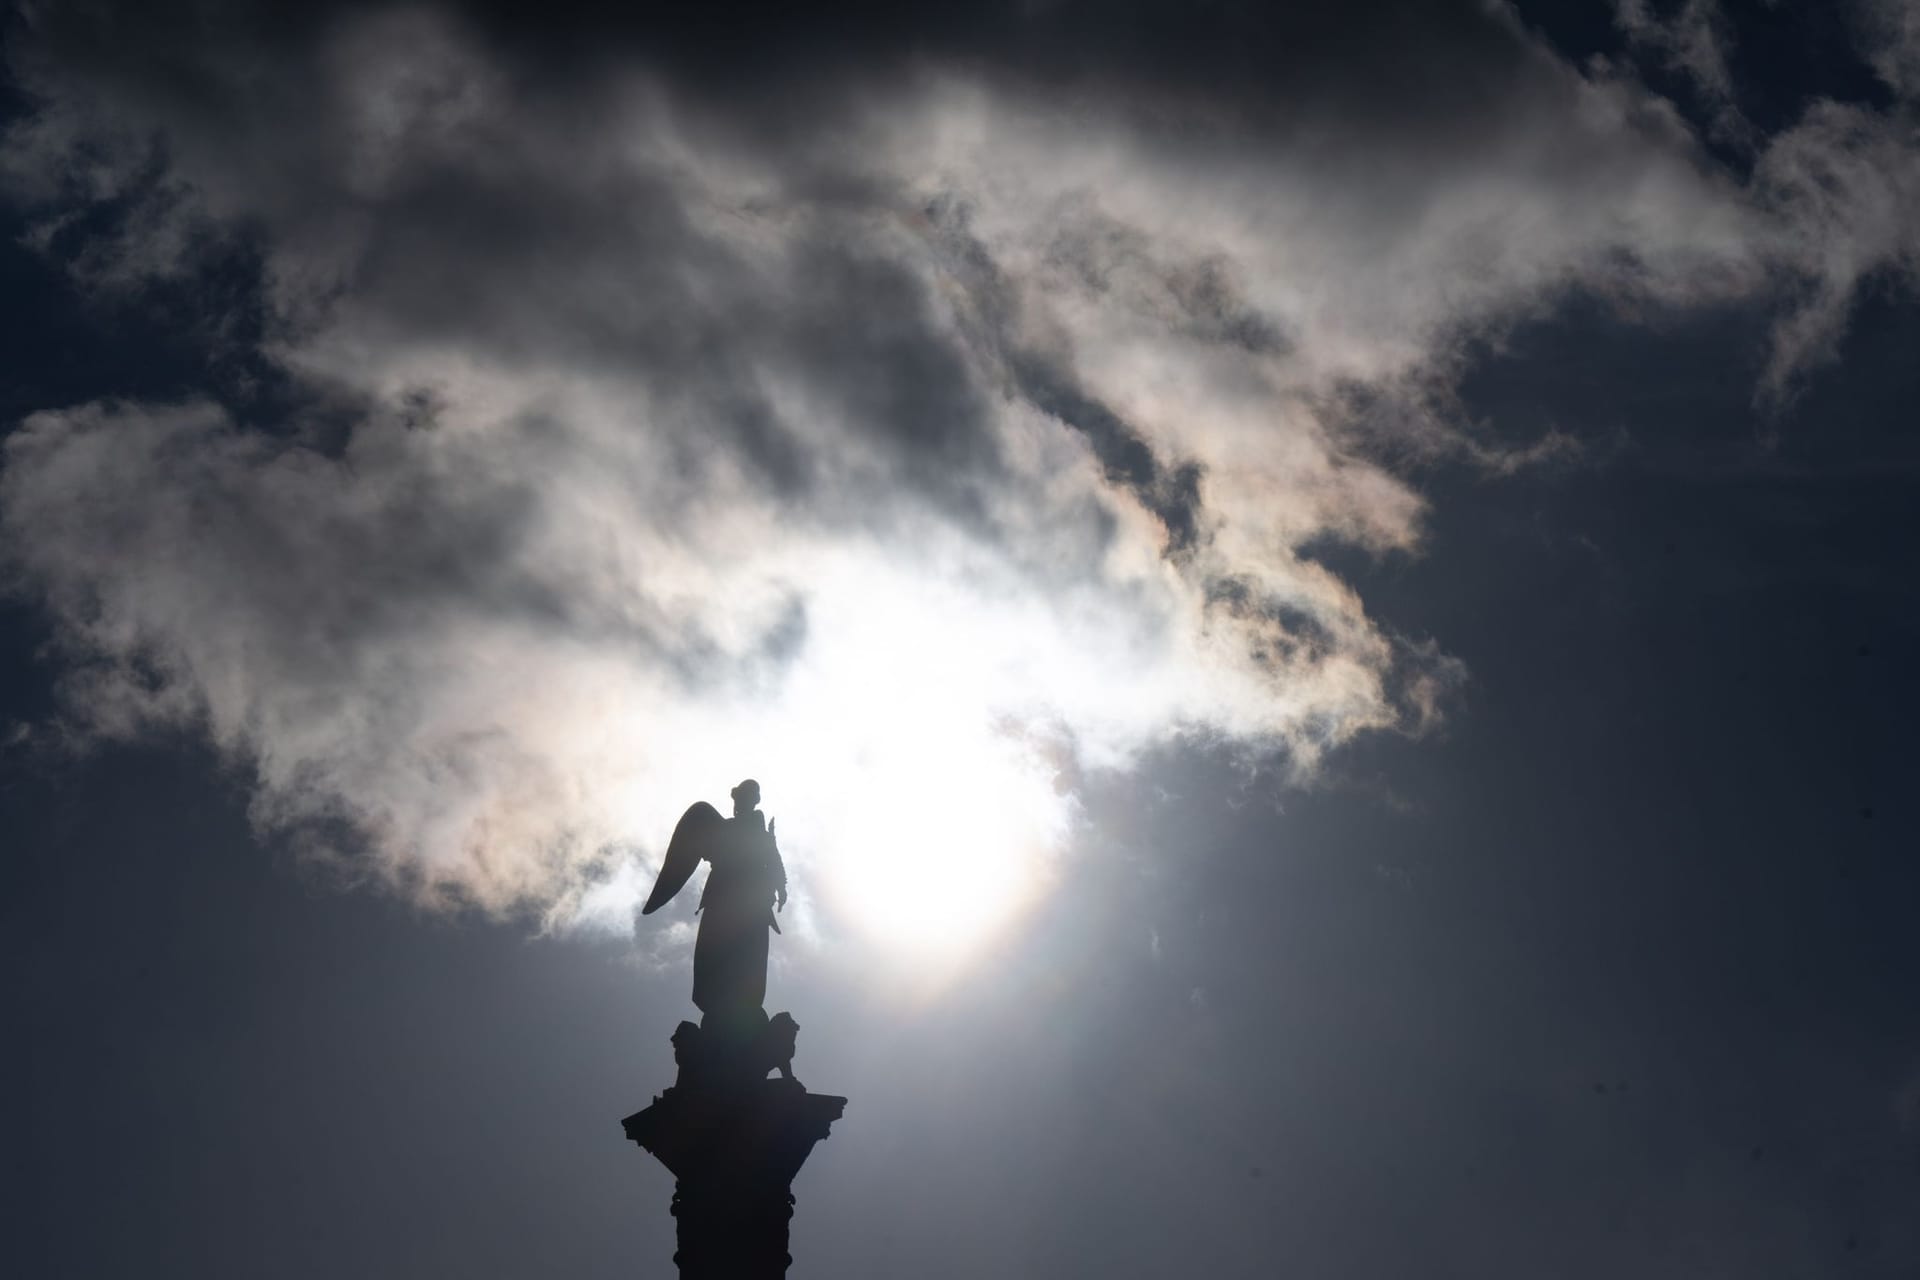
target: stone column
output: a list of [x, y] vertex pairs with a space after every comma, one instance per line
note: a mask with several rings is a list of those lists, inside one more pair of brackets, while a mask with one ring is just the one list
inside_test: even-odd
[[[683, 1280], [780, 1280], [789, 1264], [788, 1229], [794, 1203], [790, 1184], [817, 1142], [827, 1136], [832, 1122], [842, 1115], [847, 1098], [809, 1093], [790, 1073], [797, 1024], [784, 1012], [770, 1020], [758, 1009], [729, 1020], [707, 1018], [702, 1026], [683, 1021], [673, 1038], [679, 1073], [677, 1083], [622, 1123], [627, 1136], [663, 1163], [677, 1179], [672, 1203], [678, 1246], [674, 1259]], [[777, 1067], [782, 1078], [766, 1078]]]

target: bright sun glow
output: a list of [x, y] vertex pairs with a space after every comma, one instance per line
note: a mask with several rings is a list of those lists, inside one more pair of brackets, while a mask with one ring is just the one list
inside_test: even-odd
[[[1027, 620], [995, 608], [979, 591], [881, 569], [870, 562], [812, 566], [805, 645], [765, 695], [695, 726], [658, 728], [682, 749], [652, 762], [632, 816], [637, 829], [667, 828], [687, 802], [702, 797], [724, 806], [725, 789], [744, 775], [764, 785], [764, 810], [775, 822], [797, 898], [782, 922], [789, 932], [852, 930], [907, 961], [941, 968], [966, 960], [1040, 898], [1072, 822], [1073, 802], [1057, 784], [1051, 696], [1085, 676], [1070, 669], [1069, 650]], [[644, 887], [637, 878], [608, 886], [581, 905], [581, 914], [615, 927]]]
[[1036, 709], [1004, 706], [1007, 690], [984, 616], [967, 617], [927, 596], [863, 594], [852, 616], [819, 618], [821, 628], [847, 627], [797, 667], [786, 690], [784, 721], [801, 740], [786, 745], [781, 789], [808, 817], [809, 829], [794, 832], [793, 848], [818, 881], [810, 888], [822, 905], [880, 942], [918, 951], [954, 954], [982, 941], [1031, 902], [1042, 887], [1049, 855], [1065, 836], [1070, 807], [1054, 787], [1052, 771], [1019, 717]]
[[946, 732], [936, 738], [910, 732], [929, 709], [920, 698], [888, 701], [883, 693], [856, 712], [888, 745], [878, 745], [844, 775], [855, 785], [847, 806], [830, 821], [836, 844], [819, 850], [815, 862], [825, 881], [815, 889], [828, 905], [846, 912], [861, 928], [887, 942], [948, 952], [980, 939], [1023, 907], [1040, 887], [1045, 862], [1064, 825], [1064, 807], [1032, 754], [1016, 741], [982, 723], [945, 718]]

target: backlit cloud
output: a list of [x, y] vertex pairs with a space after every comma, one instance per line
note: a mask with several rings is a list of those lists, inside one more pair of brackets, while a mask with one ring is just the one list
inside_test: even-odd
[[[1389, 635], [1312, 549], [1341, 542], [1382, 556], [1420, 551], [1424, 504], [1408, 468], [1444, 456], [1507, 471], [1561, 443], [1498, 444], [1446, 410], [1469, 346], [1583, 291], [1631, 308], [1781, 305], [1772, 391], [1827, 351], [1862, 278], [1913, 267], [1914, 150], [1906, 117], [1826, 105], [1765, 148], [1750, 180], [1718, 169], [1677, 113], [1621, 72], [1570, 67], [1499, 10], [1466, 48], [1425, 51], [1419, 31], [1334, 24], [1291, 34], [1407, 74], [1391, 89], [1311, 76], [1218, 94], [1174, 57], [1159, 77], [1135, 75], [1124, 39], [1075, 61], [1035, 32], [1038, 66], [994, 55], [989, 32], [766, 65], [709, 84], [705, 45], [517, 43], [483, 14], [354, 6], [271, 27], [214, 9], [191, 40], [143, 50], [87, 12], [31, 15], [15, 68], [35, 99], [5, 149], [10, 187], [39, 217], [38, 243], [109, 295], [249, 271], [248, 301], [207, 336], [243, 349], [290, 389], [272, 398], [221, 385], [185, 402], [48, 406], [8, 439], [0, 508], [11, 573], [58, 621], [73, 727], [110, 738], [185, 724], [252, 771], [258, 822], [425, 902], [621, 919], [680, 807], [754, 772], [819, 905], [915, 933], [982, 930], [1038, 889], [1074, 824], [1074, 779], [1186, 734], [1234, 743], [1302, 772], [1359, 732], [1427, 727], [1462, 672], [1430, 638]], [[957, 916], [916, 916], [940, 868], [966, 864]]]

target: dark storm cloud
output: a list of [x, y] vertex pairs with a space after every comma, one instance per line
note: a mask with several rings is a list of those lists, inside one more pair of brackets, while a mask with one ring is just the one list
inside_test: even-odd
[[[1646, 311], [1786, 301], [1766, 390], [1777, 398], [1831, 349], [1861, 280], [1912, 269], [1913, 156], [1902, 115], [1830, 103], [1758, 148], [1751, 178], [1722, 171], [1680, 114], [1619, 69], [1571, 67], [1500, 6], [1042, 5], [626, 8], [70, 4], [16, 9], [9, 59], [30, 105], [8, 132], [3, 172], [40, 248], [102, 299], [204, 299], [185, 323], [245, 352], [244, 373], [190, 403], [47, 406], [10, 439], [0, 500], [14, 584], [50, 603], [74, 667], [69, 704], [83, 733], [191, 723], [253, 769], [264, 823], [341, 823], [362, 833], [378, 871], [424, 895], [498, 907], [556, 902], [741, 739], [813, 758], [896, 759], [902, 735], [1034, 781], [1033, 828], [1058, 835], [1065, 812], [1025, 743], [1064, 741], [1111, 769], [1170, 733], [1199, 730], [1311, 767], [1325, 750], [1367, 729], [1424, 727], [1459, 672], [1439, 648], [1386, 635], [1314, 547], [1418, 550], [1424, 509], [1406, 461], [1453, 455], [1506, 471], [1561, 448], [1557, 438], [1500, 445], [1451, 410], [1450, 383], [1475, 346], [1579, 293]], [[858, 686], [832, 743], [800, 733], [806, 689]], [[1650, 49], [1695, 48], [1626, 11]]]

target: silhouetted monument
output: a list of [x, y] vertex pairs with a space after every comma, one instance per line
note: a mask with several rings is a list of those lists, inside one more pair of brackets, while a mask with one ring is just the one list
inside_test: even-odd
[[789, 1264], [788, 1227], [794, 1201], [789, 1185], [812, 1149], [844, 1111], [846, 1098], [808, 1093], [792, 1074], [798, 1025], [786, 1011], [769, 1018], [763, 1010], [770, 932], [779, 932], [774, 912], [787, 901], [785, 874], [772, 827], [758, 811], [759, 785], [749, 779], [733, 789], [734, 817], [724, 818], [706, 802], [697, 802], [680, 818], [643, 914], [650, 914], [674, 897], [704, 859], [712, 866], [697, 911], [700, 917], [694, 957], [693, 1002], [704, 1014], [700, 1024], [682, 1020], [672, 1037], [678, 1079], [647, 1107], [622, 1121], [627, 1136], [661, 1161], [677, 1178], [672, 1208], [677, 1224], [676, 1264], [684, 1280], [745, 1280], [782, 1276]]

